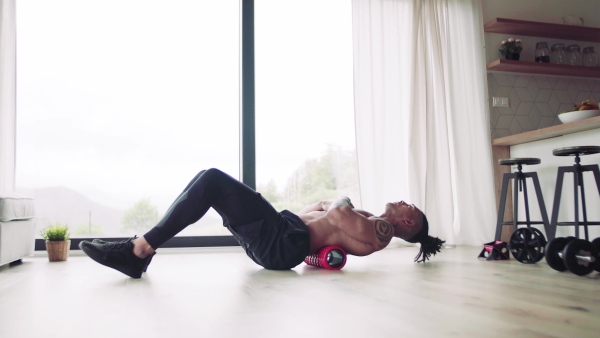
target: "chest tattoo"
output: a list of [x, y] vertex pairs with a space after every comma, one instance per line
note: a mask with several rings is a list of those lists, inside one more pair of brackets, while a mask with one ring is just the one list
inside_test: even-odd
[[392, 226], [389, 222], [382, 220], [379, 219], [375, 221], [375, 227], [376, 235], [379, 241], [382, 242], [389, 242], [393, 236], [393, 230]]

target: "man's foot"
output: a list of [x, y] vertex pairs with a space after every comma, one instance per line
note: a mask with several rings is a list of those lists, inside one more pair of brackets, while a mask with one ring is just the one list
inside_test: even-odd
[[151, 255], [143, 259], [136, 256], [133, 252], [133, 244], [132, 242], [136, 237], [124, 241], [116, 242], [92, 243], [94, 242], [84, 241], [80, 242], [79, 246], [82, 250], [86, 254], [95, 261], [101, 264], [119, 271], [133, 278], [140, 278], [145, 267], [147, 266], [153, 255]]
[[[92, 243], [105, 244], [111, 243], [112, 242], [105, 241], [101, 239], [94, 239], [93, 238]], [[150, 255], [146, 265], [144, 266], [143, 271], [143, 272], [147, 272], [147, 269], [152, 260], [152, 258], [155, 253], [151, 255]]]

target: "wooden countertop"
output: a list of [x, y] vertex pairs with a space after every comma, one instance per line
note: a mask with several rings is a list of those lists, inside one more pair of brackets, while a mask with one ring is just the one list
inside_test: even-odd
[[492, 140], [492, 146], [510, 146], [546, 139], [566, 135], [589, 130], [600, 128], [600, 116], [587, 119], [540, 129], [518, 134], [508, 136]]

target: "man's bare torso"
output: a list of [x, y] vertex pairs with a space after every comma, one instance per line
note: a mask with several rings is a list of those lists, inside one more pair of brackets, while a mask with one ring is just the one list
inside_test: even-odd
[[[331, 224], [327, 217], [327, 211], [310, 211], [298, 215], [307, 226], [310, 234], [310, 254], [316, 253], [317, 251], [326, 246], [335, 245], [342, 247], [349, 254], [359, 256], [367, 255], [384, 248], [390, 242], [378, 243], [372, 243], [355, 240], [340, 228]], [[379, 219], [375, 217], [369, 217], [368, 220], [373, 223], [373, 229], [375, 229], [375, 222]]]

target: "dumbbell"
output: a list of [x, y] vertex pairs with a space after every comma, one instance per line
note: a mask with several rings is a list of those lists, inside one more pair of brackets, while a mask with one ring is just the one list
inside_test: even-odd
[[[600, 237], [598, 238], [597, 238], [592, 241], [592, 244], [596, 249], [600, 257]], [[598, 262], [597, 262], [595, 267], [595, 271], [600, 272], [600, 261]]]
[[600, 259], [596, 245], [586, 240], [569, 237], [566, 238], [558, 237], [548, 243], [544, 251], [546, 260], [549, 266], [558, 271], [563, 271], [568, 270], [577, 275], [582, 276], [588, 274], [594, 270], [599, 271], [600, 267]]

